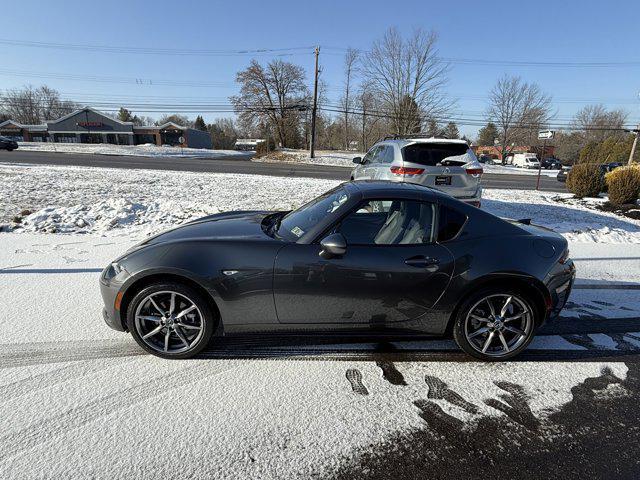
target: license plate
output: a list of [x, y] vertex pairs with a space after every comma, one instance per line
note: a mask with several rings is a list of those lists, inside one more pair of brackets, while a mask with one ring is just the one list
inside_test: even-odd
[[451, 185], [452, 177], [450, 176], [436, 176], [435, 179], [435, 184], [436, 186], [441, 185]]

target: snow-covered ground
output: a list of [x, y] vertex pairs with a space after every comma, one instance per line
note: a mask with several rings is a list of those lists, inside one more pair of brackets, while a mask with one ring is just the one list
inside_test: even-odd
[[[14, 225], [15, 231], [37, 231], [70, 233], [77, 232], [117, 235], [130, 228], [149, 233], [204, 215], [221, 211], [249, 209], [292, 209], [340, 183], [329, 180], [251, 175], [127, 170], [78, 167], [0, 165], [0, 224], [8, 222], [25, 209], [34, 212], [22, 218], [20, 225]], [[488, 189], [484, 191], [483, 208], [500, 216], [517, 219], [531, 218], [533, 222], [554, 229], [571, 241], [613, 243], [640, 243], [640, 221], [622, 217], [593, 208], [598, 201], [574, 201], [569, 194], [516, 190]]]
[[155, 156], [170, 157], [183, 157], [216, 158], [222, 156], [246, 156], [246, 152], [242, 152], [234, 150], [220, 150], [158, 146], [151, 144], [135, 145], [86, 144], [68, 143], [38, 142], [19, 142], [19, 150], [28, 151], [85, 154], [113, 155], [124, 156], [140, 156], [151, 157]]
[[[252, 160], [258, 162], [267, 162], [302, 163], [322, 165], [349, 167], [354, 167], [353, 158], [363, 156], [363, 152], [329, 151], [317, 151], [315, 158], [311, 159], [307, 150], [280, 150], [270, 155]], [[485, 173], [498, 174], [511, 174], [534, 175], [538, 174], [537, 170], [519, 168], [509, 165], [497, 165], [481, 164]], [[542, 169], [541, 175], [553, 177], [557, 176], [558, 170], [546, 170]]]
[[[398, 354], [407, 351], [407, 358], [396, 365], [407, 386], [394, 385], [382, 376], [384, 363], [372, 355], [350, 355], [354, 349], [373, 351], [375, 345], [361, 344], [286, 346], [258, 348], [258, 358], [245, 358], [233, 349], [196, 360], [171, 362], [144, 355], [128, 335], [109, 330], [100, 318], [101, 301], [97, 284], [100, 268], [141, 238], [128, 228], [119, 236], [0, 233], [0, 324], [3, 333], [0, 343], [0, 397], [4, 412], [0, 419], [0, 478], [173, 478], [178, 470], [180, 478], [295, 478], [326, 477], [343, 463], [371, 450], [375, 444], [425, 425], [413, 401], [426, 398], [430, 388], [424, 376], [441, 380], [468, 402], [465, 409], [444, 400], [434, 400], [444, 411], [471, 426], [485, 416], [503, 416], [502, 412], [488, 405], [487, 399], [504, 397], [500, 381], [519, 384], [525, 390], [531, 411], [541, 421], [573, 398], [571, 388], [605, 370], [624, 380], [628, 367], [621, 361], [536, 361], [495, 364], [429, 360], [430, 353], [456, 350], [451, 341], [393, 342]], [[577, 243], [570, 246], [578, 264], [579, 284], [587, 285], [606, 280], [639, 282], [640, 247]], [[568, 317], [586, 313], [609, 317], [638, 317], [638, 303], [633, 291], [575, 289]], [[621, 337], [627, 347], [640, 348], [640, 334], [631, 331], [617, 337], [597, 333], [576, 339], [571, 336], [542, 335], [529, 349], [547, 353], [593, 349], [616, 352]], [[368, 395], [356, 394], [346, 376], [347, 370], [359, 370]]]

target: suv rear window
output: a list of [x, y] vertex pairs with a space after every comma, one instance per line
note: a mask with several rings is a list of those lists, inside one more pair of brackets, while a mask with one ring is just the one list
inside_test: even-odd
[[[414, 163], [427, 166], [435, 166], [450, 157], [458, 157], [466, 154], [469, 148], [466, 144], [434, 143], [417, 143], [403, 147], [403, 158], [405, 162]], [[453, 158], [453, 161], [457, 163], [466, 163], [466, 160]]]

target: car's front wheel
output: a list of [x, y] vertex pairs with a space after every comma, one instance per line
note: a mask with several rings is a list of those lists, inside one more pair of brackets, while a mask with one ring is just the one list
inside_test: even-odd
[[453, 331], [455, 340], [462, 350], [471, 355], [482, 360], [495, 361], [505, 360], [514, 357], [524, 350], [532, 340], [535, 333], [537, 312], [532, 302], [521, 291], [505, 288], [489, 288], [470, 296], [458, 310], [455, 320]]
[[213, 335], [215, 324], [214, 313], [206, 300], [196, 291], [188, 286], [177, 283], [158, 283], [145, 288], [135, 295], [127, 310], [127, 326], [137, 343], [148, 352], [163, 358], [181, 359], [193, 357], [204, 349]]

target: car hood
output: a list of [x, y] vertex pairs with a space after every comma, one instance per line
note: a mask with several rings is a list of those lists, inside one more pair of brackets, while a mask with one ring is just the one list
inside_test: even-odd
[[266, 216], [274, 212], [262, 211], [240, 211], [236, 212], [229, 212], [207, 216], [188, 223], [150, 238], [138, 245], [140, 247], [162, 243], [184, 240], [204, 239], [209, 240], [234, 240], [238, 239], [249, 240], [274, 240], [262, 230], [262, 222]]

